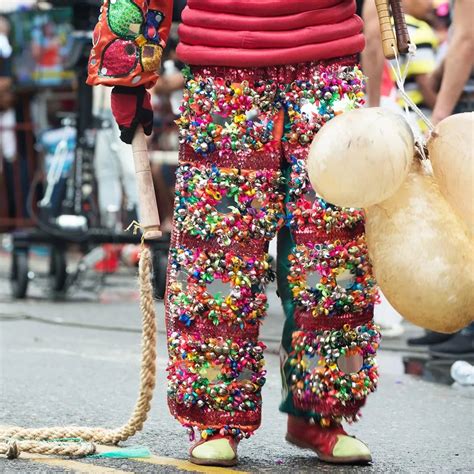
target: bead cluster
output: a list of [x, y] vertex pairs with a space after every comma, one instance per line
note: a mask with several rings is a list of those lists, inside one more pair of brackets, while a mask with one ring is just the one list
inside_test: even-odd
[[[292, 344], [293, 351], [290, 355], [289, 363], [292, 368], [291, 385], [295, 405], [301, 407], [317, 407], [319, 402], [323, 402], [328, 412], [321, 415], [329, 414], [333, 417], [341, 415], [350, 421], [357, 414], [343, 409], [345, 406], [362, 401], [368, 394], [376, 389], [378, 377], [376, 362], [374, 358], [380, 339], [380, 334], [375, 325], [370, 323], [353, 328], [346, 324], [341, 330], [324, 331], [319, 333], [299, 331], [293, 333]], [[355, 365], [359, 368], [347, 373], [343, 370], [345, 362], [351, 358], [361, 362]]]
[[[232, 252], [225, 252], [221, 250], [210, 252], [186, 249], [185, 247], [178, 247], [170, 250], [170, 271], [168, 293], [172, 311], [180, 322], [190, 327], [196, 318], [208, 318], [214, 325], [225, 324], [235, 324], [244, 330], [248, 324], [257, 324], [265, 317], [267, 306], [267, 298], [264, 292], [265, 284], [274, 278], [267, 253], [258, 259], [253, 257], [238, 256]], [[220, 293], [212, 295], [209, 291], [207, 286], [218, 279], [223, 283], [229, 284], [229, 293], [224, 295]], [[182, 271], [186, 279], [185, 285], [178, 280]]]
[[275, 80], [257, 80], [251, 84], [247, 80], [238, 84], [220, 77], [206, 77], [192, 74], [188, 67], [184, 72], [186, 82], [183, 101], [180, 111], [181, 115], [177, 122], [180, 128], [181, 143], [191, 146], [196, 153], [205, 154], [217, 151], [221, 154], [230, 153], [247, 150], [259, 151], [271, 149], [273, 145], [274, 121], [275, 115], [281, 107], [280, 101], [276, 100], [280, 92]]
[[285, 106], [289, 119], [290, 124], [284, 139], [293, 144], [308, 145], [312, 140], [316, 132], [327, 122], [336, 115], [345, 111], [360, 107], [364, 104], [364, 95], [365, 79], [359, 67], [337, 66], [332, 65], [319, 68], [312, 78], [297, 80], [291, 83], [285, 97]]
[[[364, 214], [362, 210], [351, 208], [340, 208], [326, 202], [312, 190], [307, 173], [305, 161], [292, 156], [290, 157], [291, 163], [290, 176], [288, 181], [289, 195], [290, 198], [286, 205], [287, 214], [286, 219], [289, 226], [299, 231], [322, 231], [329, 232], [341, 229], [350, 229], [364, 221]], [[314, 195], [314, 201], [308, 198]]]
[[220, 77], [209, 77], [199, 74], [193, 74], [189, 68], [184, 70], [186, 83], [180, 118], [176, 121], [180, 128], [180, 143], [189, 145], [197, 153], [202, 155], [217, 152], [221, 155], [245, 151], [268, 151], [278, 146], [275, 130], [279, 110], [284, 109], [288, 116], [289, 122], [283, 139], [293, 144], [308, 145], [317, 131], [328, 121], [337, 114], [363, 106], [364, 76], [358, 67], [334, 65], [318, 65], [312, 70], [312, 75], [307, 78], [294, 80], [288, 86], [283, 82], [279, 83], [271, 78], [258, 78], [236, 82]]
[[231, 436], [236, 439], [239, 440], [250, 437], [252, 433], [250, 432], [242, 431], [241, 429], [227, 425], [218, 430], [209, 428], [201, 431], [201, 436], [203, 439], [207, 439], [214, 435], [218, 434], [222, 436]]
[[[221, 169], [216, 167], [200, 168], [184, 165], [178, 168], [176, 182], [175, 219], [176, 229], [205, 240], [215, 237], [220, 245], [228, 246], [233, 241], [245, 241], [249, 239], [272, 239], [283, 221], [283, 197], [279, 190], [281, 179], [281, 173], [273, 170], [255, 170]], [[226, 202], [230, 204], [221, 209]]]
[[196, 406], [204, 410], [221, 410], [232, 413], [252, 411], [261, 405], [261, 388], [264, 384], [266, 372], [264, 368], [263, 350], [265, 346], [261, 342], [255, 343], [246, 340], [215, 338], [208, 339], [197, 335], [192, 336], [174, 332], [168, 339], [170, 359], [168, 369], [168, 396], [177, 403], [189, 407]]
[[[358, 313], [375, 304], [378, 300], [378, 292], [368, 256], [365, 240], [362, 236], [355, 240], [344, 243], [338, 241], [328, 244], [315, 244], [297, 245], [289, 256], [290, 266], [288, 280], [295, 302], [311, 312], [316, 318], [320, 315], [329, 316], [336, 314]], [[309, 273], [315, 273], [320, 282], [311, 287], [308, 280]]]
[[[285, 222], [296, 232], [334, 232], [325, 243], [296, 245], [289, 257], [289, 285], [296, 303], [316, 317], [361, 313], [376, 302], [377, 293], [363, 237], [347, 242], [344, 231], [353, 229], [364, 220], [363, 212], [355, 209], [342, 209], [328, 204], [316, 195], [313, 203], [304, 160], [309, 143], [323, 124], [339, 113], [362, 106], [363, 75], [357, 67], [310, 63], [305, 73], [288, 65], [282, 73], [286, 80], [277, 80], [262, 68], [248, 75], [222, 71], [213, 73], [197, 68], [185, 70], [186, 85], [180, 118], [181, 164], [177, 173], [175, 214], [174, 219], [178, 237], [184, 238], [170, 253], [168, 302], [173, 320], [169, 328], [168, 392], [171, 403], [182, 411], [184, 424], [191, 429], [196, 419], [206, 422], [197, 424], [204, 439], [217, 434], [239, 438], [248, 437], [258, 421], [247, 423], [250, 418], [261, 411], [261, 388], [265, 382], [263, 344], [254, 342], [252, 336], [266, 312], [265, 284], [274, 277], [266, 254], [255, 259], [246, 249], [253, 243], [272, 239]], [[373, 358], [380, 336], [372, 323], [352, 329], [347, 324], [340, 330], [293, 333], [292, 350], [287, 361], [291, 372], [289, 384], [295, 407], [316, 418], [323, 424], [356, 417], [358, 406], [377, 383], [377, 369]], [[288, 180], [289, 200], [285, 214], [282, 187], [285, 181], [277, 169], [282, 147], [291, 164]], [[212, 285], [218, 282], [229, 285], [223, 292], [212, 293]], [[186, 239], [204, 241], [201, 248], [189, 249]], [[319, 281], [313, 286], [307, 281], [313, 272]], [[220, 163], [221, 169], [208, 163]], [[243, 336], [231, 337], [236, 331]]]

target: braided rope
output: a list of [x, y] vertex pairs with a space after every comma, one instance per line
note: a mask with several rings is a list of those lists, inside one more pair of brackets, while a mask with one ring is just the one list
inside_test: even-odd
[[[26, 452], [47, 455], [72, 456], [85, 456], [96, 452], [95, 443], [114, 445], [129, 438], [142, 429], [150, 409], [156, 378], [156, 330], [155, 311], [152, 286], [150, 278], [152, 267], [150, 250], [142, 246], [139, 265], [140, 307], [142, 315], [142, 342], [140, 384], [139, 395], [134, 410], [127, 423], [119, 428], [113, 429], [68, 426], [64, 427], [36, 428], [9, 427], [0, 429], [0, 454], [4, 454], [10, 459], [17, 458], [21, 452]], [[76, 440], [67, 441], [72, 438], [79, 438], [81, 443]]]

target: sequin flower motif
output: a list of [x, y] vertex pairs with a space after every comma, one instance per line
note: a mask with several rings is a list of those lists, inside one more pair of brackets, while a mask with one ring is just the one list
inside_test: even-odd
[[214, 168], [200, 168], [184, 165], [177, 170], [175, 213], [176, 229], [205, 240], [215, 237], [220, 245], [229, 246], [233, 240], [242, 242], [252, 239], [272, 239], [283, 221], [283, 197], [279, 190], [281, 176], [280, 172], [269, 170], [246, 170]]
[[176, 403], [189, 408], [196, 407], [205, 410], [216, 410], [234, 413], [253, 411], [261, 405], [260, 391], [265, 382], [265, 374], [263, 354], [264, 345], [260, 343], [255, 344], [245, 340], [217, 338], [206, 339], [201, 336], [184, 336], [176, 332], [171, 334], [168, 341], [170, 358], [168, 369], [168, 395]]
[[292, 368], [291, 383], [290, 387], [296, 407], [315, 412], [320, 416], [334, 418], [342, 417], [352, 422], [357, 415], [357, 410], [363, 403], [367, 395], [376, 389], [378, 379], [377, 366], [374, 357], [380, 341], [380, 333], [375, 325], [369, 323], [352, 329], [348, 324], [339, 330], [326, 331], [318, 333], [298, 331], [293, 333], [292, 344], [293, 351], [290, 355], [288, 362]]
[[374, 305], [378, 300], [378, 292], [368, 256], [365, 239], [361, 237], [355, 240], [344, 243], [338, 241], [328, 244], [317, 244], [297, 245], [289, 256], [290, 266], [288, 280], [295, 302], [309, 311], [316, 317], [320, 315], [329, 316], [336, 314], [359, 313]]
[[[189, 250], [184, 247], [179, 247], [170, 250], [170, 273], [168, 295], [172, 311], [180, 323], [186, 326], [194, 326], [205, 331], [204, 327], [200, 327], [203, 320], [208, 320], [215, 325], [235, 325], [241, 329], [246, 329], [248, 325], [254, 325], [260, 322], [266, 314], [267, 300], [264, 290], [265, 283], [274, 278], [267, 254], [260, 258], [237, 256], [234, 252]], [[214, 291], [211, 286], [216, 282], [220, 283], [219, 290], [225, 287], [225, 291]]]
[[247, 80], [240, 83], [232, 82], [223, 78], [216, 78], [193, 75], [188, 68], [185, 72], [186, 82], [180, 120], [176, 121], [180, 128], [181, 143], [191, 146], [195, 152], [204, 155], [217, 151], [221, 154], [250, 150], [255, 151], [268, 151], [273, 148], [275, 115], [281, 107], [281, 103], [276, 99], [281, 91], [274, 80], [265, 80], [256, 81], [251, 84]]
[[364, 95], [365, 79], [359, 67], [337, 66], [331, 65], [323, 66], [316, 70], [312, 78], [298, 79], [292, 83], [286, 93], [285, 100], [285, 106], [289, 119], [289, 125], [286, 129], [285, 140], [292, 144], [308, 145], [312, 140], [316, 132], [327, 122], [336, 115], [345, 111], [360, 107], [364, 104]]

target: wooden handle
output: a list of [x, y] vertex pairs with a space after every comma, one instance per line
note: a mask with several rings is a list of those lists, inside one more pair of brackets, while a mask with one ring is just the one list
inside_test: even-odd
[[388, 59], [395, 59], [395, 52], [393, 48], [397, 48], [396, 41], [391, 22], [391, 17], [388, 4], [388, 0], [375, 0], [376, 7], [379, 20], [380, 30], [382, 38], [382, 45], [384, 56]]
[[137, 183], [139, 200], [140, 216], [140, 223], [143, 228], [144, 237], [147, 239], [156, 239], [162, 236], [160, 229], [160, 220], [157, 205], [156, 198], [148, 154], [148, 150], [144, 132], [142, 127], [138, 126], [132, 142], [132, 146]]
[[395, 30], [396, 34], [398, 51], [400, 54], [404, 54], [408, 53], [409, 49], [410, 39], [402, 6], [401, 0], [390, 0], [390, 4], [394, 21]]

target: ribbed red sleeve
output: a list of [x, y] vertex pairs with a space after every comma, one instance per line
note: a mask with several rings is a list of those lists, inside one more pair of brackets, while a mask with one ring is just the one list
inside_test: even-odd
[[247, 16], [263, 17], [295, 14], [300, 12], [317, 10], [345, 3], [347, 3], [347, 0], [250, 0], [188, 0], [187, 4], [190, 9], [196, 9], [209, 11], [213, 13], [229, 13]]
[[210, 29], [182, 24], [179, 28], [179, 36], [184, 44], [197, 46], [205, 44], [210, 47], [223, 48], [240, 48], [245, 49], [290, 48], [298, 46], [328, 42], [356, 35], [362, 31], [362, 20], [356, 16], [329, 26], [325, 25], [310, 26], [294, 30], [281, 31], [276, 34], [272, 31], [239, 31]]
[[208, 29], [224, 29], [234, 31], [276, 31], [285, 30], [290, 31], [310, 26], [334, 24], [352, 17], [356, 11], [356, 4], [352, 1], [345, 1], [344, 3], [314, 11], [307, 11], [299, 13], [274, 17], [252, 17], [226, 13], [212, 14], [204, 10], [185, 8], [182, 13], [182, 24], [189, 26], [196, 26]]
[[188, 0], [188, 5], [182, 13], [182, 24], [179, 29], [180, 41], [177, 51], [179, 57], [183, 62], [193, 65], [206, 65], [248, 67], [279, 65], [330, 59], [359, 53], [364, 47], [364, 39], [361, 33], [363, 25], [361, 19], [355, 15], [355, 0]]
[[363, 50], [365, 43], [363, 35], [359, 34], [349, 38], [344, 38], [319, 44], [313, 44], [281, 49], [257, 49], [218, 48], [202, 46], [190, 46], [182, 43], [178, 45], [177, 51], [178, 55], [183, 62], [196, 65], [207, 65], [241, 67], [254, 67], [291, 64], [343, 57], [353, 55]]

